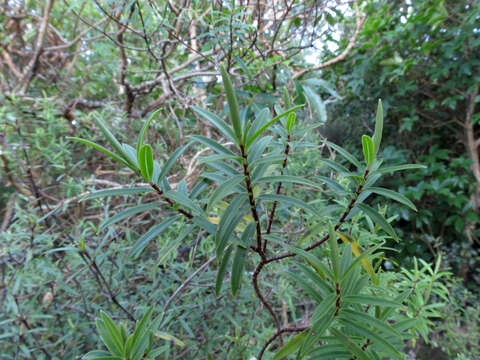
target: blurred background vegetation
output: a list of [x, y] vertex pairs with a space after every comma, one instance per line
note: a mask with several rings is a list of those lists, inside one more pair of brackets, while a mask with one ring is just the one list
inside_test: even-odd
[[[162, 211], [140, 213], [99, 231], [101, 225], [127, 203], [140, 202], [134, 197], [78, 201], [92, 190], [124, 187], [136, 182], [133, 172], [118, 170], [107, 157], [65, 138], [73, 135], [84, 138], [101, 137], [91, 118], [100, 117], [126, 142], [135, 138], [146, 116], [158, 109], [149, 137], [157, 154], [164, 154], [163, 161], [193, 133], [219, 139], [220, 134], [190, 109], [195, 105], [223, 112], [224, 97], [216, 64], [224, 62], [235, 76], [237, 93], [242, 103], [274, 108], [285, 87], [298, 104], [309, 104], [298, 118], [305, 126], [320, 125], [301, 139], [308, 151], [297, 155], [289, 165], [292, 172], [309, 175], [329, 172], [318, 159], [334, 156], [321, 142], [326, 138], [356, 153], [360, 147], [352, 141], [373, 127], [377, 99], [384, 101], [385, 119], [383, 159], [394, 163], [425, 163], [427, 169], [383, 178], [382, 185], [410, 197], [419, 210], [416, 214], [392, 202], [386, 209], [401, 239], [382, 266], [386, 268], [412, 267], [414, 256], [432, 262], [442, 254], [442, 267], [455, 274], [443, 282], [450, 293], [427, 339], [407, 346], [412, 358], [451, 359], [480, 359], [480, 159], [480, 5], [478, 1], [402, 0], [315, 1], [284, 0], [211, 0], [93, 0], [7, 0], [1, 3], [0, 24], [0, 359], [74, 359], [97, 346], [93, 320], [102, 308], [119, 321], [127, 321], [132, 314], [142, 314], [149, 305], [163, 306], [179, 286], [214, 254], [214, 245], [201, 234], [187, 237], [180, 246], [170, 246], [183, 228], [180, 221], [152, 242], [139, 260], [132, 260], [124, 250], [162, 216]], [[252, 309], [253, 290], [244, 286], [234, 302], [227, 293], [216, 300], [213, 290], [217, 265], [208, 263], [168, 306], [165, 330], [182, 340], [184, 344], [167, 343], [166, 358], [189, 359], [248, 359], [258, 353], [259, 339], [266, 339], [272, 331]], [[294, 293], [288, 281], [271, 277], [266, 280], [286, 319], [310, 304]], [[174, 184], [184, 178], [189, 186], [196, 177], [198, 148], [193, 147], [181, 157], [169, 180]], [[82, 241], [92, 250], [88, 258], [77, 250]]]

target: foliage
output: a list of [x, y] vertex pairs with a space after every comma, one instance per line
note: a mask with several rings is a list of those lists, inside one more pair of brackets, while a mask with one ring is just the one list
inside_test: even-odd
[[[229, 106], [230, 125], [214, 114], [202, 109], [195, 110], [214, 124], [220, 132], [234, 144], [232, 151], [214, 140], [197, 135], [191, 137], [217, 154], [209, 157], [207, 163], [213, 171], [199, 175], [200, 180], [189, 193], [185, 183], [173, 191], [166, 177], [179, 151], [175, 151], [168, 161], [162, 166], [155, 161], [151, 146], [143, 143], [151, 118], [146, 123], [139, 134], [136, 148], [120, 143], [101, 121], [96, 122], [115, 152], [82, 138], [71, 138], [103, 152], [122, 165], [130, 168], [147, 181], [158, 196], [172, 211], [169, 218], [152, 228], [130, 250], [136, 255], [147, 246], [148, 234], [154, 231], [156, 235], [168, 227], [162, 224], [176, 221], [179, 213], [191, 222], [188, 232], [198, 227], [213, 236], [219, 269], [216, 284], [216, 295], [219, 296], [230, 257], [234, 251], [231, 272], [231, 291], [235, 298], [240, 286], [247, 255], [254, 253], [260, 257], [252, 276], [252, 284], [258, 299], [273, 318], [277, 331], [261, 348], [257, 359], [262, 358], [270, 344], [285, 333], [299, 333], [276, 352], [274, 359], [279, 359], [294, 353], [300, 358], [330, 358], [333, 351], [338, 357], [376, 358], [380, 355], [401, 358], [402, 339], [407, 336], [403, 331], [416, 329], [427, 337], [426, 321], [437, 314], [430, 309], [433, 305], [417, 308], [420, 303], [426, 305], [433, 289], [437, 293], [436, 281], [443, 275], [438, 273], [440, 261], [436, 264], [435, 273], [424, 263], [434, 278], [422, 280], [405, 270], [406, 278], [412, 289], [389, 291], [388, 279], [396, 275], [373, 269], [374, 259], [382, 255], [383, 237], [376, 232], [382, 228], [390, 238], [398, 240], [392, 226], [378, 211], [362, 203], [372, 193], [378, 193], [408, 205], [413, 206], [402, 194], [373, 186], [382, 173], [422, 167], [413, 165], [398, 166], [394, 168], [385, 166], [377, 158], [382, 136], [383, 114], [381, 101], [378, 106], [374, 138], [363, 134], [362, 141], [365, 165], [345, 150], [335, 145], [330, 144], [357, 168], [357, 172], [351, 172], [341, 165], [331, 162], [349, 181], [344, 186], [333, 179], [322, 177], [317, 178], [336, 193], [344, 196], [344, 204], [338, 209], [341, 216], [335, 225], [321, 216], [318, 209], [295, 196], [281, 195], [282, 183], [307, 186], [312, 189], [322, 189], [321, 185], [305, 178], [284, 174], [291, 144], [295, 148], [292, 135], [302, 134], [301, 130], [294, 132], [296, 107], [287, 110], [270, 120], [268, 108], [240, 110], [231, 79], [223, 66], [221, 71]], [[262, 269], [270, 263], [298, 256], [303, 258], [309, 265], [297, 264], [309, 281], [303, 280], [293, 273], [289, 274], [317, 304], [308, 326], [298, 327], [282, 327], [277, 315], [259, 287], [259, 276]], [[300, 214], [300, 218], [307, 218], [310, 230], [301, 231], [290, 240], [294, 247], [272, 231], [273, 226], [285, 226], [275, 218], [277, 206], [279, 212], [285, 207], [299, 207], [307, 216]], [[270, 143], [273, 137], [264, 134], [268, 128], [287, 140], [282, 157]], [[138, 210], [131, 208], [111, 218], [122, 219]], [[411, 318], [401, 316], [404, 302], [415, 311], [410, 311]], [[204, 179], [213, 180], [217, 185], [214, 190], [209, 191]], [[145, 210], [160, 205], [155, 202], [136, 207]], [[314, 240], [326, 226], [329, 231], [319, 240]], [[271, 166], [276, 163], [281, 164], [279, 177]], [[328, 251], [317, 252], [322, 243], [328, 243]], [[262, 217], [267, 221], [267, 229], [262, 231]], [[366, 219], [369, 229], [363, 228], [361, 218]], [[337, 236], [345, 243], [342, 247], [338, 247]], [[271, 210], [266, 206], [267, 202], [273, 202]], [[283, 248], [289, 251], [282, 253], [278, 251]], [[297, 222], [294, 217], [287, 220]], [[226, 203], [219, 208], [219, 202]], [[351, 221], [346, 221], [352, 213]]]
[[[474, 280], [477, 257], [474, 201], [473, 159], [454, 117], [464, 125], [478, 71], [475, 25], [478, 9], [465, 2], [420, 1], [413, 4], [401, 1], [373, 2], [359, 0], [340, 5], [330, 1], [241, 1], [86, 1], [24, 1], [4, 2], [0, 16], [0, 215], [0, 357], [7, 359], [73, 359], [104, 345], [95, 332], [95, 318], [105, 311], [118, 328], [133, 329], [151, 305], [163, 331], [186, 345], [182, 347], [167, 339], [154, 338], [161, 358], [208, 359], [253, 358], [264, 348], [264, 358], [272, 358], [289, 339], [300, 347], [312, 339], [312, 317], [327, 292], [336, 294], [336, 279], [320, 274], [301, 251], [329, 235], [329, 224], [337, 225], [362, 181], [362, 133], [373, 135], [376, 100], [381, 97], [388, 121], [384, 124], [381, 155], [377, 155], [371, 169], [380, 164], [425, 163], [428, 168], [382, 175], [375, 185], [364, 184], [363, 192], [334, 236], [338, 236], [339, 275], [350, 259], [355, 268], [345, 278], [360, 276], [363, 294], [393, 299], [420, 283], [422, 292], [411, 295], [389, 314], [389, 326], [413, 340], [434, 326], [432, 344], [444, 344], [447, 352], [468, 358], [468, 340], [455, 344], [444, 339], [454, 317], [467, 329], [477, 329], [467, 313], [439, 306], [445, 299], [425, 292], [434, 277], [422, 262], [415, 269], [413, 255], [431, 262], [441, 257], [462, 277]], [[266, 127], [250, 145], [246, 156], [251, 158], [253, 194], [269, 261], [276, 255], [296, 254], [264, 265], [258, 274], [258, 291], [247, 283], [262, 259], [245, 242], [257, 232], [248, 197], [244, 207], [235, 208], [232, 198], [246, 192], [237, 135], [254, 135], [243, 127], [256, 128], [295, 106], [300, 107]], [[355, 312], [359, 324], [365, 316], [376, 317], [376, 304], [361, 312], [358, 305], [340, 302], [340, 310], [330, 326], [362, 346], [367, 335], [344, 323], [342, 312]], [[231, 75], [239, 107], [240, 129], [222, 125], [229, 112], [218, 63]], [[425, 304], [419, 324], [408, 323], [420, 332], [396, 329], [425, 299], [447, 322], [432, 316]], [[307, 252], [333, 273], [332, 243], [326, 242]], [[245, 215], [222, 234], [230, 236], [223, 251], [213, 230], [225, 225], [222, 221], [228, 213]], [[86, 139], [108, 148], [107, 153], [65, 139], [70, 136]], [[370, 163], [379, 137], [365, 138], [365, 153]], [[174, 205], [161, 198], [145, 179], [164, 178], [158, 185]], [[266, 306], [254, 299], [262, 293], [283, 329], [295, 329], [281, 333]], [[363, 329], [390, 340], [392, 329], [372, 326]], [[104, 128], [112, 130], [122, 149], [105, 141]], [[366, 353], [383, 345], [372, 337]], [[432, 283], [433, 293], [446, 281], [444, 276]], [[326, 336], [330, 347], [345, 347]], [[109, 152], [121, 154], [121, 166]], [[467, 309], [472, 300], [458, 300]], [[402, 341], [391, 342], [401, 352]], [[471, 130], [478, 139], [478, 123]], [[472, 121], [479, 120], [473, 106]], [[401, 242], [392, 241], [393, 230]], [[342, 282], [341, 292], [351, 290]], [[410, 276], [399, 270], [406, 265]], [[414, 216], [407, 207], [419, 209]]]
[[357, 134], [370, 126], [373, 115], [359, 110], [367, 109], [379, 97], [383, 99], [387, 116], [391, 120], [385, 127], [386, 144], [391, 145], [389, 156], [398, 161], [418, 161], [429, 165], [427, 170], [406, 175], [384, 178], [385, 187], [393, 188], [413, 198], [421, 212], [414, 219], [402, 210], [392, 208], [391, 214], [406, 220], [397, 223], [396, 227], [406, 240], [398, 261], [416, 255], [436, 257], [442, 251], [455, 256], [447, 258], [462, 277], [478, 282], [477, 270], [480, 214], [479, 209], [480, 179], [478, 153], [480, 143], [478, 129], [478, 89], [480, 58], [477, 49], [480, 44], [478, 33], [479, 8], [474, 1], [437, 1], [423, 0], [414, 2], [394, 1], [378, 1], [369, 5], [367, 19], [360, 35], [361, 45], [347, 61], [334, 65], [335, 69], [325, 75], [336, 83], [338, 92], [345, 96], [345, 101], [331, 106], [334, 119], [348, 119], [349, 126], [342, 125], [346, 133]]

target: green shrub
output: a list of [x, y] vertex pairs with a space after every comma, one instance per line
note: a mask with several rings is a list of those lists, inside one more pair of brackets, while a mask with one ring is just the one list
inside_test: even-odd
[[[290, 107], [288, 95], [284, 100], [285, 111], [277, 104], [278, 115], [272, 118], [268, 109], [250, 107], [240, 110], [230, 77], [222, 67], [222, 75], [230, 113], [230, 125], [206, 109], [194, 108], [196, 113], [211, 122], [232, 145], [228, 147], [212, 139], [193, 134], [189, 144], [175, 151], [163, 165], [156, 160], [151, 145], [144, 143], [152, 116], [141, 130], [135, 147], [120, 143], [99, 118], [95, 121], [113, 150], [83, 139], [72, 138], [103, 152], [144, 179], [150, 187], [135, 187], [92, 193], [89, 198], [155, 192], [158, 199], [128, 208], [111, 217], [103, 226], [108, 226], [133, 214], [162, 207], [165, 215], [129, 248], [129, 255], [137, 259], [154, 238], [182, 219], [185, 223], [175, 244], [181, 243], [187, 234], [194, 231], [208, 233], [213, 244], [218, 268], [215, 289], [216, 297], [222, 296], [222, 286], [229, 273], [232, 296], [237, 297], [248, 268], [252, 276], [252, 285], [259, 302], [253, 309], [271, 314], [273, 335], [257, 347], [259, 360], [266, 354], [275, 354], [272, 359], [280, 359], [296, 353], [298, 358], [336, 358], [380, 359], [385, 356], [401, 358], [404, 341], [418, 333], [427, 337], [431, 317], [439, 316], [435, 309], [443, 304], [428, 304], [433, 292], [446, 297], [438, 281], [444, 274], [440, 270], [440, 257], [433, 269], [424, 262], [423, 267], [401, 273], [383, 271], [380, 265], [384, 256], [386, 239], [399, 240], [382, 206], [376, 209], [364, 203], [372, 193], [392, 199], [415, 210], [415, 206], [403, 195], [374, 185], [383, 174], [422, 167], [414, 164], [386, 167], [378, 156], [383, 126], [382, 106], [379, 102], [374, 135], [362, 135], [363, 163], [345, 150], [332, 143], [325, 143], [345, 158], [349, 165], [319, 158], [337, 174], [333, 177], [317, 176], [313, 179], [288, 174], [287, 163], [299, 144], [295, 141], [306, 131], [299, 128], [294, 111], [303, 106]], [[290, 280], [288, 290], [306, 295], [314, 304], [313, 313], [291, 318], [298, 310], [284, 316], [283, 324], [273, 305], [282, 298], [275, 290], [267, 295], [268, 280], [261, 277], [262, 270], [283, 263], [289, 263], [284, 275]], [[195, 184], [189, 186], [183, 179], [173, 189], [166, 176], [183, 152], [194, 143], [201, 143], [214, 153], [200, 160], [206, 165]], [[335, 203], [326, 205], [322, 200], [322, 193], [327, 191], [335, 194]], [[288, 334], [289, 340], [274, 350], [274, 344]], [[80, 251], [89, 253], [85, 243], [80, 243]]]

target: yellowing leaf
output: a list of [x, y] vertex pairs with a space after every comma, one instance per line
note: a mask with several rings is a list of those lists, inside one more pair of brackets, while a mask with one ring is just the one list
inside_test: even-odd
[[[344, 243], [349, 244], [350, 244], [352, 249], [352, 253], [357, 257], [359, 257], [362, 253], [361, 247], [359, 246], [358, 242], [354, 241], [351, 240], [348, 235], [345, 234], [341, 232], [337, 232], [338, 236], [341, 238]], [[373, 282], [376, 283], [376, 275], [371, 262], [369, 258], [365, 256], [361, 261], [362, 266], [365, 270], [370, 276]]]
[[155, 332], [155, 336], [161, 339], [165, 340], [169, 342], [174, 342], [177, 346], [184, 347], [185, 345], [185, 343], [174, 336], [164, 332]]
[[[219, 218], [221, 217], [208, 217], [208, 220], [213, 224], [214, 224], [218, 225], [221, 219]], [[247, 215], [243, 217], [243, 219], [247, 224], [254, 221], [253, 217], [249, 215]], [[246, 227], [245, 223], [242, 222], [237, 225], [236, 230], [243, 231], [244, 231]]]

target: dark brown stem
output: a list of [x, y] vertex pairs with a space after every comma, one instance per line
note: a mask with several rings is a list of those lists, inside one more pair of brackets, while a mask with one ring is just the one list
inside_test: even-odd
[[265, 344], [261, 350], [258, 357], [258, 360], [261, 360], [264, 353], [270, 344], [278, 337], [285, 333], [297, 332], [301, 332], [308, 329], [308, 327], [300, 327], [296, 328], [284, 328], [277, 331]]
[[249, 198], [249, 202], [252, 215], [256, 224], [257, 245], [255, 251], [259, 254], [263, 262], [266, 258], [264, 252], [262, 248], [262, 234], [260, 221], [253, 193], [253, 189], [250, 175], [248, 167], [248, 157], [246, 153], [244, 145], [240, 145], [241, 153], [243, 160], [243, 170], [245, 178], [245, 182]]
[[274, 311], [272, 307], [266, 300], [260, 291], [258, 284], [258, 278], [259, 274], [266, 263], [264, 259], [263, 261], [263, 258], [257, 266], [252, 277], [252, 281], [256, 295], [271, 315], [274, 320], [276, 326], [279, 331], [281, 329], [281, 325], [280, 321]]
[[126, 314], [131, 321], [135, 321], [135, 317], [124, 307], [121, 305], [110, 287], [109, 282], [107, 282], [103, 274], [96, 263], [96, 261], [89, 255], [87, 251], [81, 251], [79, 254], [85, 262], [89, 267], [95, 278], [100, 288], [106, 288], [108, 295], [114, 304]]
[[[364, 351], [366, 351], [371, 342], [370, 339], [367, 338], [366, 342], [362, 345], [361, 349]], [[356, 356], [352, 356], [349, 360], [356, 360], [357, 358]]]
[[341, 295], [340, 284], [338, 283], [336, 283], [336, 292], [337, 298], [335, 306], [336, 306], [336, 311], [334, 315], [335, 318], [339, 313], [341, 305]]
[[[289, 153], [290, 149], [290, 145], [289, 144], [291, 140], [291, 138], [290, 134], [288, 134], [286, 147], [285, 147], [283, 164], [282, 165], [281, 175], [283, 176], [287, 163]], [[270, 234], [272, 226], [277, 205], [277, 201], [274, 201], [272, 208], [272, 210], [270, 214], [267, 229], [267, 234]], [[282, 185], [282, 181], [277, 184], [276, 194], [279, 195], [281, 191]], [[264, 244], [263, 250], [265, 253], [266, 249], [266, 246], [267, 242], [265, 239]]]

